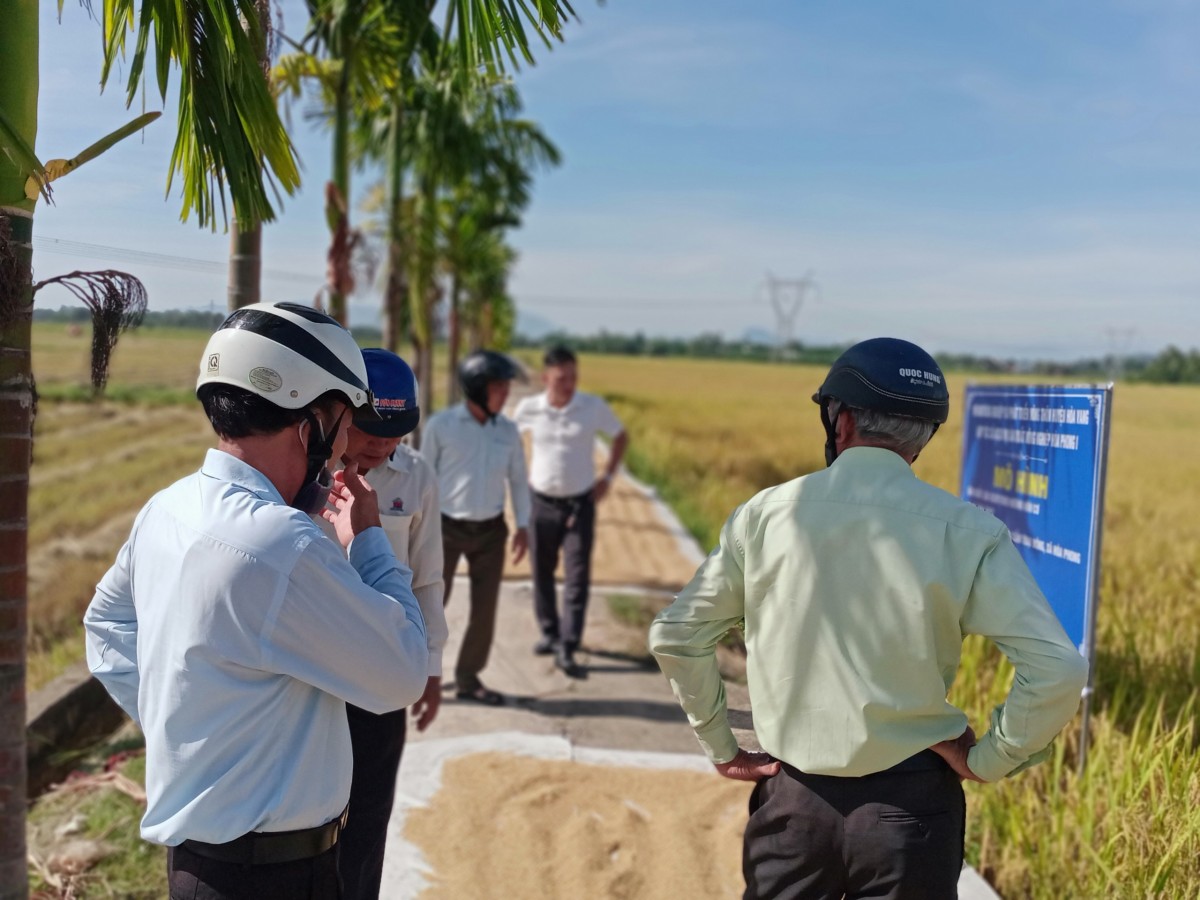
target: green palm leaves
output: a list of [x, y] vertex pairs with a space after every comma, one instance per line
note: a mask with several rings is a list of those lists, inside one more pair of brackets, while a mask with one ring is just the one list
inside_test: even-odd
[[152, 61], [159, 94], [166, 98], [172, 66], [179, 66], [178, 133], [170, 164], [168, 190], [176, 174], [182, 178], [183, 218], [194, 212], [202, 225], [215, 228], [219, 221], [226, 221], [225, 187], [233, 200], [239, 224], [273, 220], [280, 190], [291, 194], [299, 185], [299, 174], [292, 146], [259, 67], [257, 55], [261, 26], [254, 0], [120, 0], [103, 0], [101, 17], [105, 51], [101, 82], [106, 84], [118, 59], [125, 55], [129, 35], [135, 36], [127, 80], [127, 100], [131, 105], [142, 82], [148, 61]]

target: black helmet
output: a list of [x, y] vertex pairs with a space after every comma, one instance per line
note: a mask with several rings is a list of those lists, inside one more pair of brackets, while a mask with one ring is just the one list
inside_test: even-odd
[[489, 383], [497, 381], [510, 381], [518, 376], [518, 368], [512, 359], [501, 353], [490, 350], [482, 350], [471, 353], [463, 359], [459, 366], [459, 380], [464, 396], [483, 409], [490, 419], [493, 415], [487, 407], [487, 389]]
[[936, 427], [947, 420], [949, 409], [949, 395], [942, 372], [934, 359], [917, 345], [897, 338], [875, 338], [855, 344], [837, 358], [819, 389], [811, 398], [821, 406], [821, 417], [827, 433], [827, 461], [831, 463], [836, 454], [834, 447], [834, 427], [828, 416], [829, 401], [835, 399], [848, 407], [874, 411], [887, 415], [901, 416], [933, 422]]

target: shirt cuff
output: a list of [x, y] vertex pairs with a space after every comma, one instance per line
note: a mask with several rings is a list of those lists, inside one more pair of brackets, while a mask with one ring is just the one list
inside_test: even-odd
[[1005, 744], [996, 735], [1002, 720], [1003, 706], [997, 706], [992, 713], [988, 730], [968, 752], [967, 762], [972, 772], [986, 781], [993, 782], [1016, 774], [1047, 759], [1052, 753], [1053, 743], [1033, 753], [1026, 758], [1014, 758], [1012, 753], [1005, 753]]
[[411, 584], [411, 570], [397, 560], [385, 531], [378, 526], [365, 529], [353, 538], [348, 549], [348, 560], [364, 582], [373, 587], [380, 579], [393, 570], [398, 570], [407, 576]]
[[429, 657], [428, 672], [428, 677], [442, 677], [443, 672], [442, 665], [442, 657], [443, 653], [441, 648], [429, 648], [428, 653]]
[[703, 732], [697, 729], [696, 734], [702, 748], [713, 763], [718, 764], [729, 762], [736, 756], [740, 749], [736, 739], [724, 716], [721, 716], [719, 722], [709, 726]]

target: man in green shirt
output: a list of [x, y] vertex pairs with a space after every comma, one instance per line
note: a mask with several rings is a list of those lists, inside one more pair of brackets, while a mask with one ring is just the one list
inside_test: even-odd
[[[736, 510], [721, 530], [720, 542], [677, 598], [650, 626], [650, 647], [717, 770], [727, 777], [756, 781], [744, 843], [745, 897], [954, 897], [962, 863], [965, 810], [961, 780], [995, 781], [1038, 761], [1077, 709], [1088, 665], [1069, 641], [999, 519], [917, 479], [909, 466], [948, 415], [949, 397], [941, 371], [930, 355], [909, 342], [880, 337], [855, 345], [838, 358], [815, 396], [828, 437], [826, 469], [766, 490]], [[947, 701], [966, 634], [984, 634], [998, 645], [1016, 669], [1012, 690], [977, 743], [965, 715]], [[739, 748], [727, 721], [725, 695], [713, 651], [721, 636], [744, 621], [747, 679], [761, 754]]]

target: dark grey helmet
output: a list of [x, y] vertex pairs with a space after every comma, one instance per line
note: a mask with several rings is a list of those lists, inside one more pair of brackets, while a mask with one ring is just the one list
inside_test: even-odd
[[949, 410], [949, 394], [942, 371], [932, 356], [915, 344], [897, 338], [874, 338], [853, 345], [836, 359], [822, 384], [812, 398], [821, 408], [821, 417], [827, 433], [826, 458], [830, 464], [836, 456], [834, 425], [828, 415], [829, 404], [834, 398], [847, 407], [874, 411], [887, 415], [901, 416], [933, 422], [935, 427], [947, 421]]
[[518, 376], [519, 371], [513, 360], [504, 354], [490, 350], [479, 350], [470, 354], [461, 361], [458, 372], [460, 385], [466, 398], [482, 408], [489, 416], [493, 415], [487, 409], [487, 388], [489, 383], [496, 381], [510, 381]]

